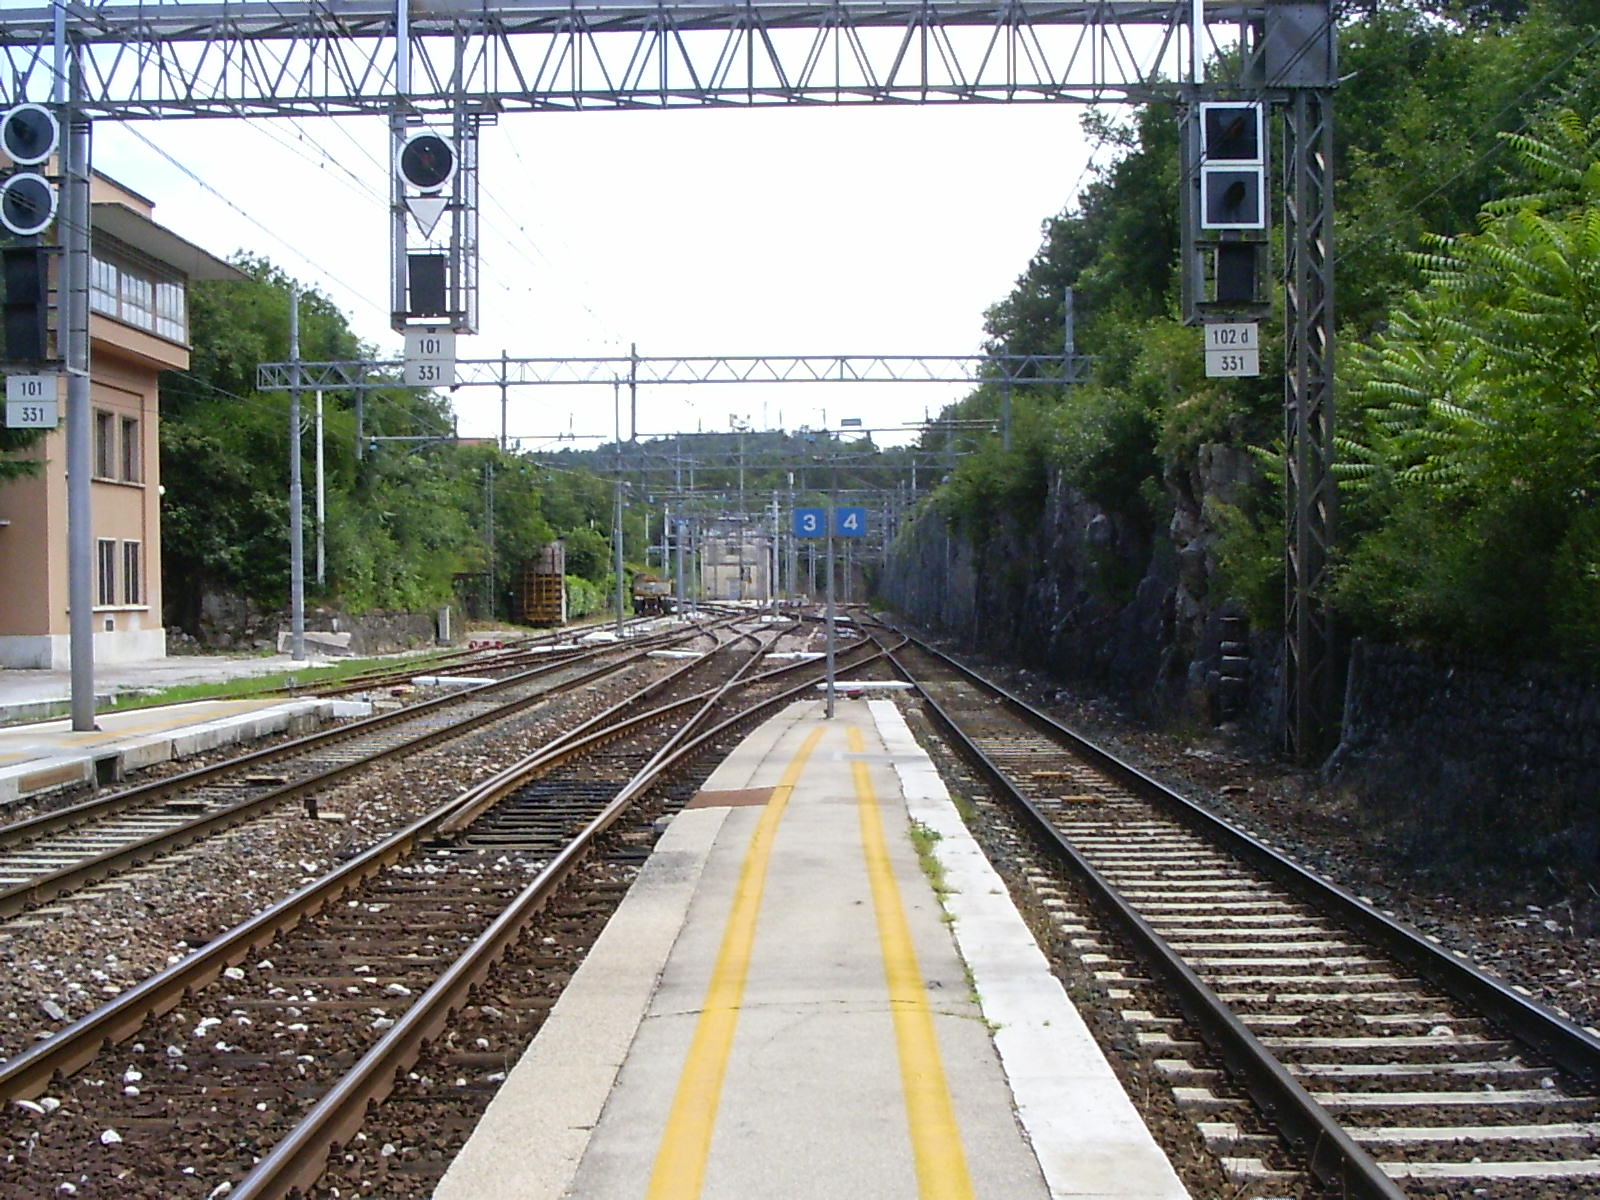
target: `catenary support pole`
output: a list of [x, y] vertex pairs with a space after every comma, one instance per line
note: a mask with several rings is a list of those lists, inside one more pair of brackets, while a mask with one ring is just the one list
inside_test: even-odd
[[828, 513], [829, 524], [826, 540], [826, 638], [825, 661], [825, 719], [833, 719], [835, 708], [836, 613], [834, 575], [834, 541], [832, 527], [833, 511], [831, 507]]
[[507, 351], [503, 348], [501, 354], [501, 368], [499, 385], [500, 401], [500, 431], [499, 448], [502, 453], [508, 452], [508, 391], [507, 366], [508, 358]]
[[1336, 546], [1338, 495], [1334, 476], [1335, 380], [1333, 121], [1332, 89], [1295, 89], [1284, 114], [1285, 220], [1285, 350], [1286, 368], [1285, 459], [1286, 508], [1285, 557], [1285, 747], [1296, 761], [1309, 765], [1325, 756], [1337, 739], [1342, 681], [1333, 616], [1327, 604]]
[[616, 581], [615, 600], [615, 631], [619, 641], [624, 635], [624, 579], [623, 518], [623, 490], [620, 427], [620, 385], [614, 382], [614, 437], [617, 454], [614, 488], [614, 519], [613, 523], [614, 567]]
[[316, 392], [315, 427], [315, 457], [316, 479], [315, 485], [316, 543], [316, 578], [319, 591], [326, 589], [325, 529], [326, 521], [324, 431], [324, 393], [319, 388]]
[[491, 460], [484, 464], [484, 488], [487, 588], [486, 616], [491, 620], [497, 619], [497, 557], [495, 515], [495, 462]]
[[686, 612], [685, 549], [685, 542], [687, 534], [687, 522], [680, 517], [675, 525], [676, 576], [676, 613], [682, 617]]
[[[1012, 367], [1008, 360], [1004, 370], [1002, 385], [1002, 449], [1008, 453], [1012, 448], [1012, 384], [1011, 375]], [[1009, 360], [1010, 348], [1009, 343], [1004, 347], [1003, 352]]]
[[90, 202], [91, 124], [80, 105], [83, 86], [82, 50], [65, 48], [63, 36], [57, 78], [58, 89], [70, 70], [70, 100], [65, 108], [67, 134], [65, 195], [60, 222], [64, 247], [63, 355], [67, 372], [67, 468], [69, 576], [69, 643], [72, 729], [78, 733], [95, 730], [94, 657], [95, 546], [92, 523], [93, 425], [91, 388], [88, 290], [91, 210]]
[[300, 388], [299, 288], [291, 286], [289, 320], [291, 374], [289, 426], [289, 458], [290, 480], [289, 494], [291, 581], [291, 656], [295, 662], [306, 659], [305, 638], [303, 534], [303, 491], [301, 465]]
[[798, 582], [798, 540], [794, 534], [792, 523], [796, 500], [794, 472], [787, 472], [789, 509], [791, 516], [791, 525], [787, 532], [788, 566], [786, 582], [787, 586], [786, 596], [791, 603], [796, 602], [799, 595]]

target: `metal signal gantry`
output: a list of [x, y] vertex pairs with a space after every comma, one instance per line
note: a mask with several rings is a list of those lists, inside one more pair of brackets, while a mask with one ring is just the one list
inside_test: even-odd
[[[197, 116], [391, 114], [400, 100], [412, 113], [480, 112], [901, 102], [1138, 101], [1169, 95], [1198, 58], [1227, 52], [1263, 22], [1273, 3], [1206, 0], [891, 1], [575, 4], [469, 0], [229, 0], [225, 3], [152, 4], [145, 0], [107, 0], [92, 5], [67, 1], [69, 37], [84, 50], [86, 113], [120, 119]], [[0, 17], [0, 106], [50, 92], [56, 8], [42, 4]], [[401, 42], [409, 48], [409, 79], [398, 79]]]
[[[1021, 384], [1080, 383], [1093, 360], [1086, 356], [1016, 354], [1012, 355], [957, 355], [623, 356], [504, 358], [458, 360], [452, 386], [532, 386], [642, 384], [899, 383], [980, 383], [990, 379]], [[393, 360], [359, 360], [338, 362], [282, 362], [258, 364], [257, 385], [261, 390], [316, 389], [377, 389], [398, 387], [403, 363]]]
[[[30, 102], [70, 102], [68, 122], [81, 129], [83, 151], [66, 174], [87, 192], [89, 120], [369, 114], [386, 116], [402, 147], [413, 124], [448, 124], [460, 148], [482, 123], [514, 111], [1066, 101], [1096, 103], [1262, 99], [1283, 111], [1288, 455], [1286, 670], [1288, 745], [1303, 760], [1323, 747], [1337, 720], [1337, 661], [1324, 592], [1336, 513], [1332, 476], [1334, 317], [1333, 309], [1331, 143], [1336, 37], [1332, 0], [747, 0], [743, 3], [561, 3], [512, 0], [222, 0], [216, 3], [60, 0], [0, 15], [0, 109]], [[419, 294], [459, 331], [475, 328], [476, 264], [475, 199], [457, 181], [448, 254], [458, 266], [438, 304], [437, 253], [410, 253], [403, 216], [408, 200], [396, 175], [394, 260], [408, 271], [395, 285], [395, 322], [424, 316], [413, 302]], [[1237, 64], [1238, 76], [1226, 82], [1203, 80], [1207, 59]], [[74, 279], [87, 273], [87, 246], [67, 245]]]

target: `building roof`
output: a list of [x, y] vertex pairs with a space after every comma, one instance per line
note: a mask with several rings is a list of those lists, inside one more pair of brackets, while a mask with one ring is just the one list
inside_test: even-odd
[[124, 204], [106, 202], [92, 204], [92, 229], [101, 231], [163, 263], [170, 265], [191, 280], [216, 280], [239, 281], [249, 278], [243, 272]]

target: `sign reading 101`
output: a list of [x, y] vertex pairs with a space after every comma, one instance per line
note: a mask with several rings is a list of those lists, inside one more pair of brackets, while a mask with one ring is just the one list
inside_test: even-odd
[[445, 326], [415, 326], [405, 330], [405, 359], [403, 383], [407, 386], [422, 387], [447, 386], [454, 382], [456, 362], [455, 332]]
[[7, 377], [5, 426], [9, 428], [32, 429], [55, 429], [59, 421], [57, 377], [53, 375], [13, 375]]

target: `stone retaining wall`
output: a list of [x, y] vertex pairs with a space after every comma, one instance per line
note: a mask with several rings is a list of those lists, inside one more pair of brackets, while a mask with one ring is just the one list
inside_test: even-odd
[[[290, 628], [290, 616], [284, 611], [262, 609], [236, 597], [207, 595], [201, 606], [201, 621], [198, 638], [169, 627], [168, 654], [226, 651], [275, 650], [280, 635]], [[436, 644], [439, 639], [439, 609], [418, 612], [368, 612], [354, 615], [319, 608], [306, 611], [305, 626], [308, 632], [350, 633], [348, 653], [359, 656], [392, 652]]]
[[1360, 795], [1362, 808], [1376, 823], [1392, 825], [1406, 856], [1429, 862], [1474, 859], [1499, 848], [1522, 863], [1546, 864], [1552, 871], [1600, 869], [1600, 696], [1600, 680], [1583, 674], [1486, 662], [1447, 662], [1398, 648], [1358, 643], [1352, 651], [1342, 741], [1323, 771], [1329, 783]]

